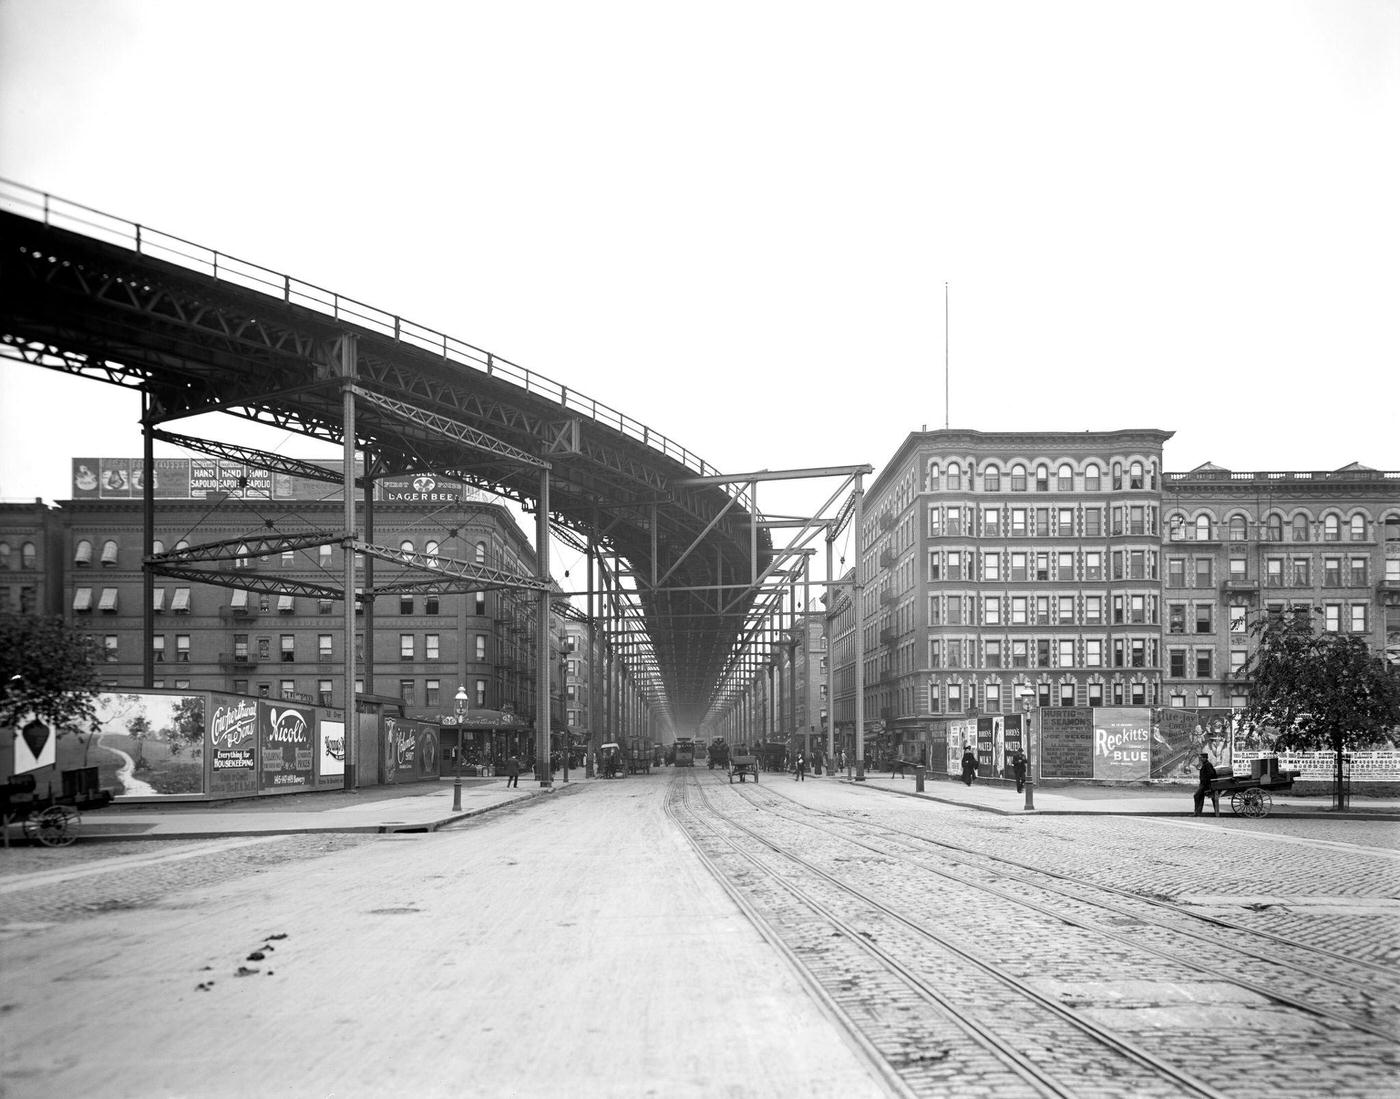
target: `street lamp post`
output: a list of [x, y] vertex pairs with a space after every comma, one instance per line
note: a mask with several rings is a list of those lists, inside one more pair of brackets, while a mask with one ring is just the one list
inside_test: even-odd
[[463, 744], [465, 717], [468, 699], [464, 686], [460, 686], [454, 698], [457, 723], [456, 768], [453, 796], [453, 812], [461, 812], [461, 784]]

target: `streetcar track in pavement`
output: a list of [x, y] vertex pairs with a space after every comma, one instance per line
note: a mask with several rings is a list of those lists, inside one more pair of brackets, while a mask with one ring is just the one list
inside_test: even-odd
[[117, 874], [220, 853], [239, 848], [268, 843], [281, 837], [274, 835], [249, 837], [234, 837], [182, 846], [177, 849], [141, 853], [67, 865], [50, 869], [17, 874], [0, 878], [0, 895], [59, 885], [83, 878], [106, 874]]
[[[910, 1011], [897, 994], [913, 995], [940, 1014], [944, 1032], [934, 1042], [947, 1048], [946, 1028], [954, 1027], [1000, 1068], [1003, 1078], [987, 1091], [1007, 1096], [1007, 1075], [1017, 1078], [1038, 1095], [1068, 1097], [1099, 1089], [1106, 1094], [1223, 1096], [1213, 1085], [1180, 1069], [1077, 1010], [1027, 986], [1021, 977], [968, 951], [954, 941], [786, 849], [717, 808], [698, 781], [692, 779], [668, 797], [667, 808], [715, 876], [731, 893], [742, 890], [679, 815], [683, 811], [715, 841], [758, 871], [762, 885], [774, 884], [811, 915], [786, 917], [790, 926], [780, 927], [756, 904], [745, 905], [746, 915], [762, 920], [776, 937], [822, 935], [804, 926], [814, 914], [825, 931], [879, 964], [880, 973], [898, 978], [900, 990], [882, 988], [883, 998], [894, 1002], [885, 1015]], [[962, 1005], [932, 982], [930, 944], [972, 973], [994, 980], [1003, 992], [1003, 1004], [989, 1009], [997, 1023], [982, 1022], [984, 994], [965, 996]], [[1022, 1033], [1060, 1029], [1057, 1040], [1047, 1039], [1036, 1058], [1022, 1057], [1000, 1033], [998, 1024], [1015, 1032]], [[807, 951], [790, 947], [787, 952], [807, 980], [830, 996]], [[918, 960], [924, 971], [881, 944], [891, 926], [913, 938], [903, 956]], [[896, 1071], [903, 1073], [896, 1048], [891, 1059], [888, 1037], [880, 1036], [881, 1016], [877, 1015], [870, 1040]], [[836, 896], [831, 902], [819, 899], [808, 884], [795, 882], [782, 864], [799, 869]], [[1091, 1043], [1098, 1053], [1069, 1055], [1068, 1031]], [[774, 866], [732, 837], [734, 831], [779, 863]], [[1008, 996], [1031, 1006], [1035, 1018], [1006, 1006]], [[860, 1032], [861, 1024], [839, 1001], [848, 1026]], [[687, 804], [692, 791], [706, 810], [703, 817]], [[842, 916], [838, 906], [854, 902], [860, 913]], [[961, 1072], [943, 1078], [942, 1087], [960, 1081]], [[940, 969], [940, 984], [956, 984]], [[730, 835], [714, 824], [723, 821]]]
[[[889, 843], [900, 843], [915, 857], [909, 865], [969, 887], [976, 888], [1058, 920], [1193, 969], [1215, 981], [1225, 980], [1282, 1005], [1400, 1044], [1400, 1031], [1375, 1022], [1375, 1018], [1395, 1018], [1400, 1011], [1400, 975], [1393, 970], [1270, 932], [1252, 929], [1240, 924], [1112, 886], [1088, 882], [1072, 876], [880, 823], [873, 826], [840, 814], [802, 805], [802, 811], [858, 828], [885, 841], [884, 847], [789, 813], [773, 810], [774, 800], [798, 807], [787, 795], [755, 788], [740, 794], [753, 804], [766, 797], [765, 809], [798, 826], [810, 828], [878, 855], [889, 856]], [[1134, 922], [1132, 935], [1042, 904], [994, 885], [921, 861], [918, 847], [931, 847], [955, 853], [960, 858], [1024, 870], [1021, 875], [1000, 874], [1000, 879], [1059, 896]], [[1147, 914], [1076, 891], [1056, 882], [1069, 882], [1083, 891], [1112, 894], [1143, 906], [1261, 940], [1287, 951], [1310, 956], [1306, 961], [1222, 941], [1209, 934], [1161, 920], [1149, 921]], [[1337, 998], [1349, 1004], [1360, 998], [1363, 1004], [1346, 1011], [1333, 1010], [1310, 999], [1283, 992], [1240, 971], [1267, 965], [1285, 976], [1331, 986]], [[1177, 950], [1144, 943], [1140, 932], [1148, 925], [1175, 938], [1186, 938], [1217, 952], [1214, 962], [1196, 960]]]

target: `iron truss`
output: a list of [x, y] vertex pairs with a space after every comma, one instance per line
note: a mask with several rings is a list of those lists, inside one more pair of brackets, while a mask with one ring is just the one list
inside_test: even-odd
[[[531, 505], [537, 500], [541, 466], [549, 465], [551, 521], [623, 560], [642, 588], [635, 599], [672, 715], [693, 724], [705, 713], [733, 646], [744, 635], [754, 590], [744, 591], [772, 562], [772, 541], [740, 487], [684, 482], [712, 471], [691, 454], [613, 411], [477, 349], [245, 263], [236, 277], [228, 258], [184, 243], [154, 255], [149, 230], [108, 219], [129, 231], [119, 244], [88, 235], [88, 222], [76, 217], [77, 233], [55, 223], [53, 203], [26, 205], [4, 195], [0, 214], [0, 357], [144, 391], [150, 399], [149, 428], [212, 410], [338, 444], [344, 443], [342, 353], [348, 339], [355, 344], [356, 442], [377, 477], [433, 471]], [[537, 577], [493, 577], [464, 562], [455, 575], [440, 561], [437, 573], [415, 562], [411, 574], [375, 590], [475, 590], [493, 584], [538, 590]], [[323, 597], [335, 586], [310, 584], [300, 593], [274, 579], [227, 569], [212, 556], [204, 564], [169, 559], [151, 564], [164, 574], [256, 590]]]

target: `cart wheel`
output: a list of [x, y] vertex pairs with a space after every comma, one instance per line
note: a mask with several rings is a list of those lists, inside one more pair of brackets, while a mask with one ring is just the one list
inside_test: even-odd
[[1236, 791], [1231, 793], [1230, 800], [1232, 813], [1236, 815], [1248, 815], [1247, 805], [1245, 799], [1245, 795], [1249, 791]]
[[1245, 813], [1250, 816], [1262, 817], [1268, 814], [1271, 804], [1271, 798], [1267, 791], [1257, 788], [1246, 790], [1243, 796]]
[[77, 839], [77, 832], [81, 819], [76, 809], [63, 806], [52, 806], [23, 821], [23, 831], [27, 837], [44, 845], [56, 847], [71, 845]]

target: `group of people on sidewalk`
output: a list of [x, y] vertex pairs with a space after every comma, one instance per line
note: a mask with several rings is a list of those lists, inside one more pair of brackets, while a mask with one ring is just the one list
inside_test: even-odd
[[[1024, 791], [1027, 773], [1027, 758], [1022, 750], [1018, 748], [1013, 751], [1011, 758], [1012, 770], [1018, 794]], [[977, 776], [978, 761], [972, 747], [967, 744], [961, 762], [961, 774], [963, 783], [970, 787]]]

